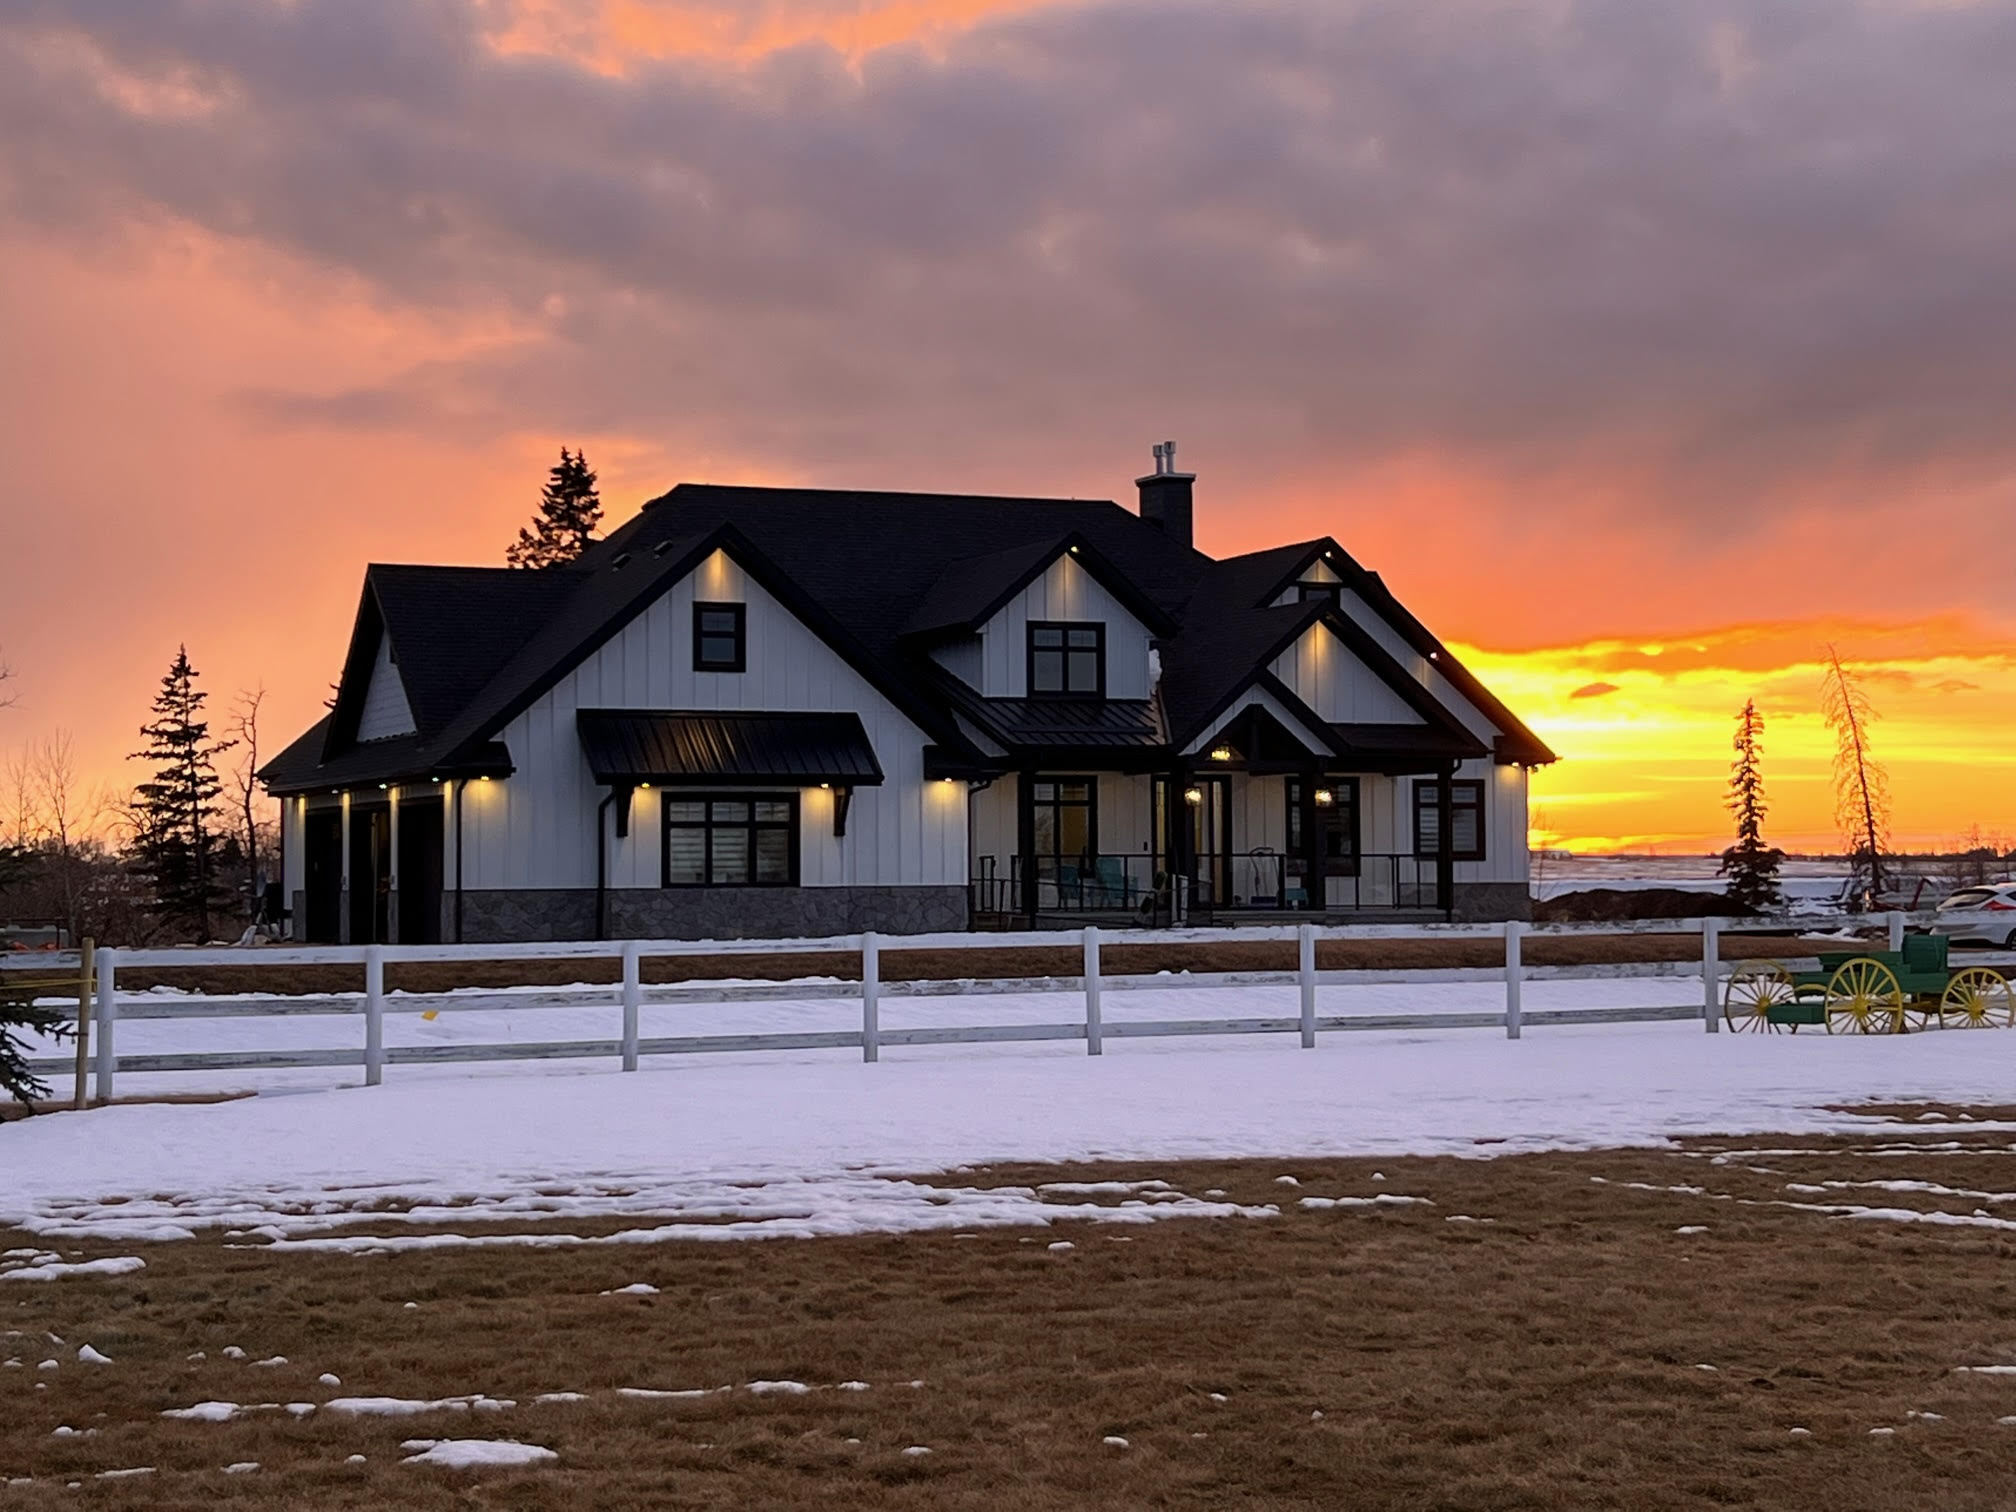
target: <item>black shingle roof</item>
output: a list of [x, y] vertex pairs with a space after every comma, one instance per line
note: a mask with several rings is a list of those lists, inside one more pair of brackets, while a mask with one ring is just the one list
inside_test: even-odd
[[[1270, 607], [1263, 600], [1320, 552], [1335, 551], [1344, 577], [1426, 653], [1440, 647], [1371, 575], [1327, 541], [1300, 543], [1214, 563], [1113, 502], [685, 484], [654, 501], [569, 568], [547, 571], [373, 565], [367, 576], [367, 604], [382, 617], [418, 727], [409, 748], [382, 741], [352, 747], [344, 721], [348, 700], [361, 701], [368, 615], [361, 613], [336, 720], [315, 743], [307, 736], [265, 769], [269, 787], [287, 792], [329, 781], [336, 761], [358, 781], [387, 779], [373, 767], [393, 758], [418, 767], [489, 759], [501, 728], [713, 550], [721, 547], [898, 705], [948, 756], [981, 754], [969, 732], [976, 725], [1008, 747], [1050, 747], [1077, 728], [1083, 745], [1139, 744], [1158, 713], [1157, 739], [1180, 740], [1249, 682], [1281, 645], [1326, 613], [1354, 649], [1398, 672], [1384, 652], [1321, 602]], [[1120, 585], [1127, 597], [1165, 638], [1160, 709], [1112, 707], [1107, 719], [1075, 727], [1045, 711], [948, 696], [919, 634], [964, 626], [1074, 541], [1095, 573]], [[1437, 664], [1507, 735], [1498, 753], [1503, 759], [1552, 760], [1552, 755], [1442, 650]], [[1452, 720], [1412, 679], [1400, 674], [1438, 736]]]

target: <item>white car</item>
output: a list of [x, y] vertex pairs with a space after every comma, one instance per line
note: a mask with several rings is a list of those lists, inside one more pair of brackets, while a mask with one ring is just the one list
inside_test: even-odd
[[1963, 888], [1937, 904], [1932, 932], [1958, 940], [1980, 941], [2016, 950], [2016, 881]]

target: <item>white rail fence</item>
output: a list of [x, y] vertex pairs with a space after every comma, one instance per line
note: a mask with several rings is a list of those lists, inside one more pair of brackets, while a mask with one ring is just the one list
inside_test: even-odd
[[[626, 941], [460, 946], [371, 946], [97, 950], [95, 994], [88, 1023], [95, 1098], [111, 1101], [121, 1074], [362, 1066], [365, 1085], [379, 1085], [387, 1066], [605, 1057], [634, 1072], [644, 1056], [849, 1048], [873, 1064], [883, 1047], [1079, 1040], [1093, 1056], [1111, 1039], [1292, 1033], [1313, 1050], [1321, 1033], [1501, 1027], [1515, 1041], [1526, 1027], [1700, 1020], [1709, 1034], [1721, 1027], [1722, 933], [1730, 921], [1710, 919], [1591, 925], [1412, 925], [1123, 932], [1083, 931], [711, 942]], [[121, 1021], [362, 1016], [361, 1047], [120, 1055], [115, 1046]], [[519, 1011], [607, 1005], [620, 1028], [616, 1039], [394, 1046], [384, 1043], [385, 1014]], [[289, 995], [120, 995], [121, 969], [361, 965], [363, 993]], [[642, 1006], [858, 1000], [859, 1029], [642, 1037]], [[619, 960], [617, 984], [386, 993], [388, 963]], [[908, 950], [1070, 948], [1083, 952], [1079, 975], [884, 982], [879, 965], [883, 947]], [[1296, 970], [1107, 975], [1102, 969], [1101, 944], [1214, 944], [1291, 939], [1298, 945]], [[641, 964], [648, 958], [820, 955], [856, 955], [861, 980], [644, 984]], [[882, 1000], [1049, 993], [1081, 999], [1082, 1015], [1052, 1023], [882, 1027]], [[1108, 1021], [1103, 1012], [1106, 993], [1293, 986], [1297, 1013], [1277, 1016]], [[1503, 966], [1318, 970], [1319, 941], [1502, 938]], [[1319, 1014], [1318, 988], [1502, 982], [1502, 1010]], [[1698, 933], [1702, 952], [1692, 961], [1532, 967], [1522, 957], [1529, 938]], [[1699, 978], [1699, 999], [1670, 1005], [1526, 1010], [1521, 997], [1526, 982]], [[1743, 933], [1803, 936], [1883, 927], [1890, 950], [1900, 949], [1907, 924], [1929, 914], [1741, 921]], [[70, 1068], [69, 1057], [32, 1060], [30, 1067], [45, 1074]]]

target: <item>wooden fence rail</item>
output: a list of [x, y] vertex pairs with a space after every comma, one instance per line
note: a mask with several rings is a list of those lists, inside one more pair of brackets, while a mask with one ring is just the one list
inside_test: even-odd
[[[1297, 944], [1296, 970], [1107, 976], [1101, 969], [1101, 942], [1139, 940], [1131, 930], [879, 938], [876, 934], [784, 941], [626, 941], [464, 946], [277, 947], [98, 951], [74, 995], [92, 1003], [95, 1096], [109, 1102], [120, 1074], [362, 1066], [365, 1085], [379, 1085], [387, 1066], [609, 1057], [632, 1072], [647, 1055], [850, 1049], [872, 1064], [883, 1047], [1081, 1040], [1095, 1056], [1109, 1039], [1295, 1033], [1307, 1049], [1328, 1033], [1500, 1027], [1515, 1041], [1527, 1027], [1700, 1020], [1710, 1034], [1720, 1028], [1721, 940], [1729, 922], [1713, 918], [1611, 925], [1397, 925], [1160, 931], [1154, 940], [1188, 944], [1287, 938]], [[365, 1019], [362, 1047], [119, 1055], [115, 1044], [119, 1021], [358, 1015]], [[491, 1012], [586, 1006], [613, 1007], [618, 1038], [527, 1043], [386, 1046], [383, 1025], [386, 1013]], [[363, 991], [292, 996], [118, 994], [119, 969], [226, 965], [257, 966], [361, 965]], [[619, 983], [389, 994], [384, 986], [387, 963], [610, 958], [621, 962]], [[642, 1037], [643, 1005], [851, 1001], [860, 1003], [859, 1029]], [[1082, 951], [1081, 975], [884, 982], [879, 965], [884, 948], [983, 949], [1069, 945]], [[832, 953], [858, 955], [860, 980], [643, 984], [644, 958]], [[1054, 1024], [883, 1027], [881, 1001], [1007, 994], [1076, 995], [1083, 1017]], [[1503, 967], [1319, 970], [1315, 964], [1322, 939], [1502, 938]], [[1294, 1015], [1170, 1020], [1107, 1019], [1103, 999], [1112, 992], [1295, 987], [1300, 1010]], [[1318, 1014], [1318, 988], [1503, 982], [1503, 1010], [1396, 1014]], [[1526, 940], [1597, 935], [1698, 933], [1703, 945], [1698, 961], [1534, 967], [1523, 961]], [[1704, 984], [1698, 1004], [1530, 1011], [1522, 1002], [1525, 983], [1696, 978]], [[1891, 949], [1900, 948], [1907, 922], [1929, 914], [1742, 921], [1743, 931], [1806, 934], [1883, 925]], [[31, 1061], [37, 1070], [63, 1069], [67, 1060]]]

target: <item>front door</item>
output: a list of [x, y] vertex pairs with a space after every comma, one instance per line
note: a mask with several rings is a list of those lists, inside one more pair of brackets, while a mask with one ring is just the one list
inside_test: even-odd
[[[1360, 866], [1359, 785], [1355, 777], [1323, 779], [1314, 790], [1312, 801], [1303, 778], [1291, 777], [1285, 781], [1289, 889], [1288, 906], [1311, 908], [1352, 907], [1357, 903]], [[1314, 858], [1320, 858], [1324, 878], [1323, 897], [1311, 898], [1307, 881]], [[1305, 832], [1305, 815], [1314, 814], [1314, 835]]]

